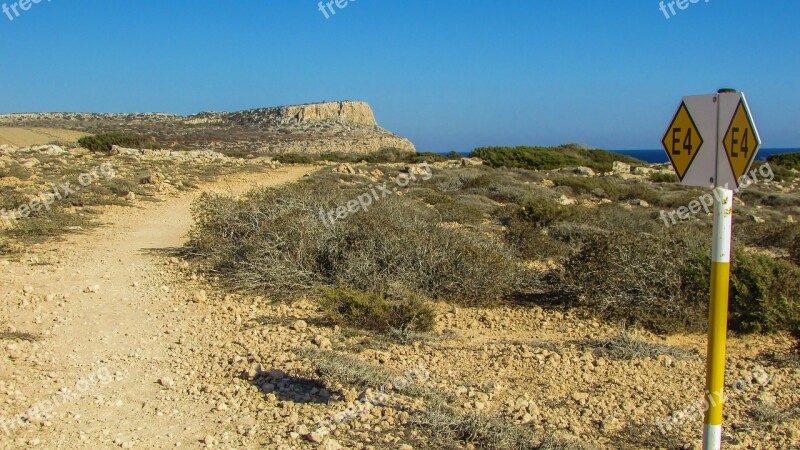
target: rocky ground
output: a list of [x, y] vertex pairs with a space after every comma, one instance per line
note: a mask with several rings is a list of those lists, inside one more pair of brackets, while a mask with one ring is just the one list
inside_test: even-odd
[[[691, 410], [703, 396], [704, 335], [637, 336], [652, 346], [633, 350], [620, 344], [623, 326], [537, 306], [508, 304], [489, 309], [470, 309], [439, 303], [435, 331], [429, 335], [386, 337], [327, 325], [313, 297], [294, 302], [225, 291], [218, 280], [207, 279], [178, 256], [190, 224], [190, 203], [202, 190], [241, 193], [254, 184], [276, 185], [296, 180], [316, 168], [299, 166], [238, 175], [198, 185], [203, 189], [175, 190], [152, 201], [103, 208], [101, 228], [67, 235], [65, 240], [28, 246], [17, 253], [0, 255], [0, 403], [0, 448], [162, 448], [415, 449], [442, 448], [436, 427], [420, 426], [419, 414], [436, 395], [462, 414], [476, 414], [535, 431], [546, 448], [698, 448], [703, 419]], [[800, 445], [800, 373], [790, 336], [731, 336], [727, 374], [726, 449], [782, 449]], [[359, 369], [358, 382], [321, 373], [326, 364]], [[359, 165], [335, 165], [324, 169], [358, 173]], [[437, 164], [437, 170], [478, 161]], [[159, 155], [127, 155], [147, 159]], [[455, 449], [472, 445], [455, 443]]]

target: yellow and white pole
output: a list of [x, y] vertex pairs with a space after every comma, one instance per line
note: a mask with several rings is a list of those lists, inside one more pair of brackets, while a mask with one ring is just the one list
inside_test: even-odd
[[703, 440], [703, 450], [721, 450], [724, 395], [724, 383], [730, 271], [733, 204], [733, 191], [718, 187], [714, 191], [715, 202], [713, 230], [711, 286], [710, 290], [709, 333], [707, 356], [706, 393], [707, 410], [705, 414]]

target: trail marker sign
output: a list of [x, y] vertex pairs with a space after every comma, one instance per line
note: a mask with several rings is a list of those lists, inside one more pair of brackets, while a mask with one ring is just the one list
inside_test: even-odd
[[699, 129], [687, 108], [686, 103], [682, 102], [663, 138], [662, 143], [667, 151], [670, 160], [680, 179], [683, 180], [688, 170], [703, 144], [704, 140]]
[[758, 132], [753, 122], [748, 106], [743, 96], [737, 107], [723, 140], [723, 144], [734, 176], [738, 181], [746, 174], [754, 159], [759, 149], [761, 142]]
[[747, 172], [752, 163], [761, 144], [761, 140], [743, 93], [724, 90], [717, 94], [688, 96], [683, 98], [668, 128], [663, 135], [662, 143], [682, 185], [710, 188], [719, 187], [735, 190], [739, 188], [741, 179]]

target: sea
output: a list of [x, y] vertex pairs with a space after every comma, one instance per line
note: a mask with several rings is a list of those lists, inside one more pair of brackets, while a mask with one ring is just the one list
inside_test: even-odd
[[[611, 150], [614, 152], [633, 157], [652, 164], [669, 163], [668, 157], [665, 151], [662, 149], [660, 150]], [[757, 160], [766, 160], [769, 156], [777, 154], [785, 153], [800, 152], [800, 148], [785, 148], [781, 149], [769, 148], [759, 149], [757, 156]]]
[[[651, 164], [660, 164], [670, 162], [666, 153], [662, 148], [657, 150], [608, 150], [613, 152], [633, 157]], [[769, 156], [777, 154], [786, 153], [800, 152], [800, 148], [764, 148], [759, 150], [757, 156], [757, 160], [766, 160]], [[468, 157], [470, 152], [458, 152], [461, 156]], [[442, 154], [446, 154], [446, 152], [442, 152]]]

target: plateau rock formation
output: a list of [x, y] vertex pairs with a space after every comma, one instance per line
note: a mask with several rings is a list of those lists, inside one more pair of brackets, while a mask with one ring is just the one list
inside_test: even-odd
[[366, 154], [391, 147], [413, 152], [416, 148], [409, 140], [385, 130], [378, 125], [371, 107], [365, 102], [341, 101], [256, 109], [236, 112], [205, 112], [186, 117], [160, 113], [105, 114], [91, 113], [28, 113], [0, 115], [0, 127], [52, 127], [91, 133], [113, 132], [132, 133], [148, 137], [168, 148], [179, 148], [213, 150], [231, 154], [256, 153], [311, 153], [334, 152]]

